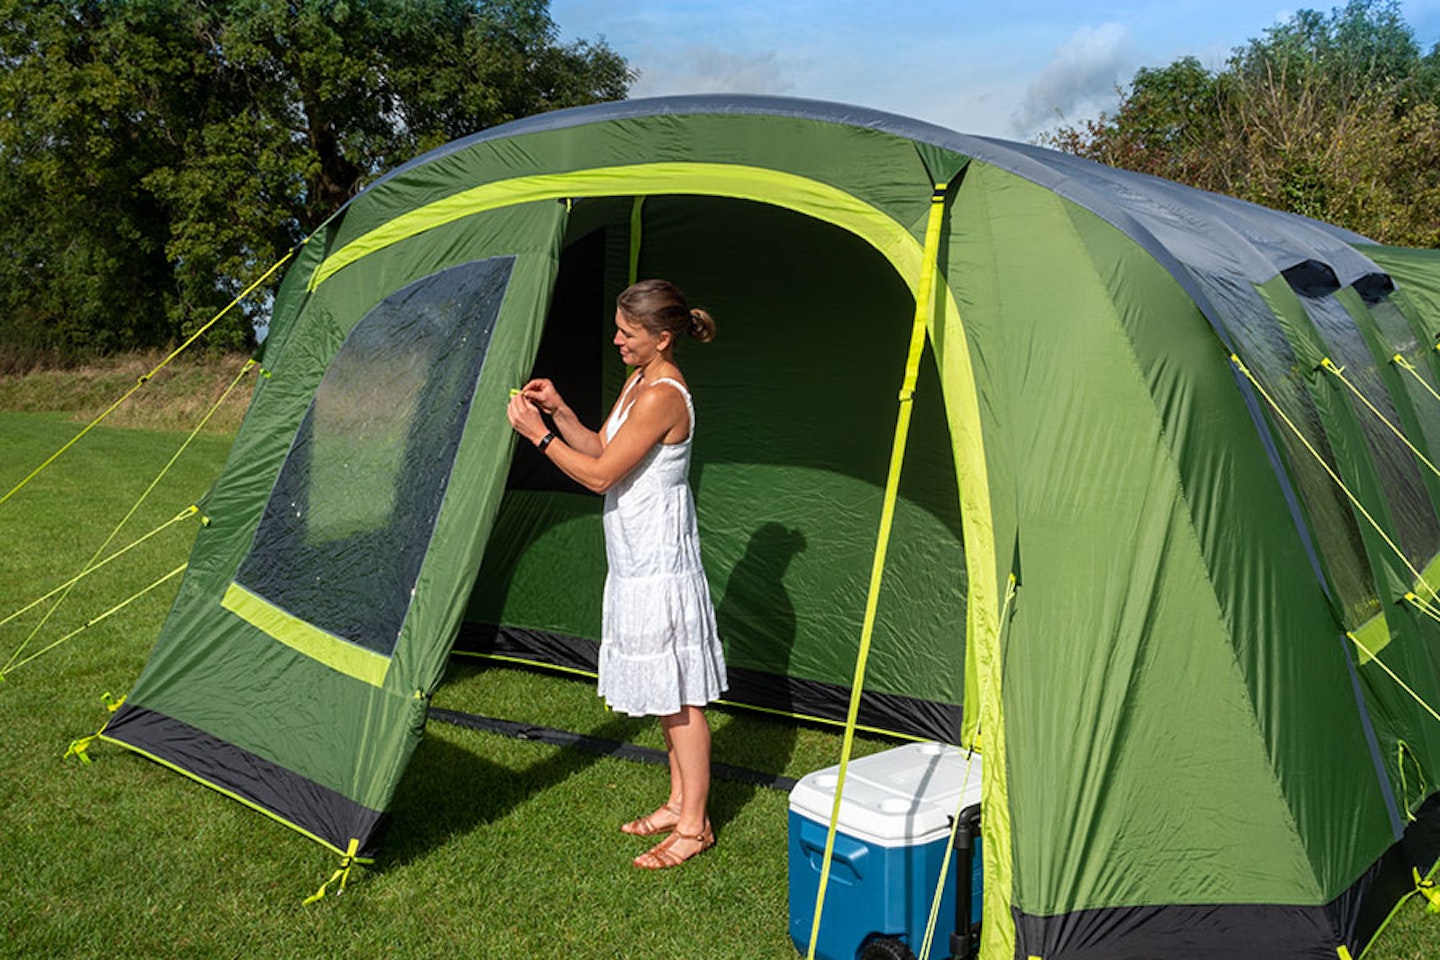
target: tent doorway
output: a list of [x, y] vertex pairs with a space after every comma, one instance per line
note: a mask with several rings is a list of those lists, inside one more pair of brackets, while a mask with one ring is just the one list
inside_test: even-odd
[[[634, 255], [636, 275], [669, 278], [718, 317], [718, 338], [703, 348], [682, 344], [678, 357], [697, 399], [695, 462], [691, 474], [709, 573], [732, 680], [731, 701], [806, 717], [842, 720], [855, 659], [914, 304], [910, 291], [887, 260], [855, 234], [804, 215], [760, 202], [713, 197], [657, 196], [637, 205], [628, 197], [575, 202], [554, 295], [533, 372], [551, 377], [586, 422], [597, 426], [625, 377], [612, 345], [614, 297], [628, 281]], [[901, 492], [862, 712], [862, 725], [954, 741], [959, 733], [966, 589], [957, 480], [934, 359], [926, 348]], [[518, 450], [457, 648], [463, 653], [492, 653], [589, 672], [594, 670], [604, 561], [599, 499], [579, 489], [531, 451]]]

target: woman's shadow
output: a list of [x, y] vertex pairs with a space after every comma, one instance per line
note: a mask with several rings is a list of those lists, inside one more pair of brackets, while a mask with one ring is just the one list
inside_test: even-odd
[[[716, 612], [718, 632], [725, 646], [731, 695], [786, 711], [793, 706], [788, 686], [788, 668], [797, 633], [796, 611], [783, 582], [791, 561], [808, 546], [802, 531], [769, 521], [752, 533], [745, 553], [732, 570]], [[712, 753], [716, 763], [782, 777], [796, 744], [795, 720], [778, 720], [747, 711], [736, 711], [714, 733]], [[712, 797], [712, 817], [718, 824], [731, 820], [750, 799], [761, 783], [720, 777]]]
[[579, 774], [608, 754], [604, 746], [626, 747], [647, 721], [616, 715], [583, 735], [601, 749], [560, 749], [520, 770], [494, 763], [446, 739], [428, 736], [420, 743], [396, 791], [392, 806], [394, 822], [400, 825], [386, 841], [378, 870], [402, 866], [478, 826], [501, 818], [533, 796], [550, 789]]

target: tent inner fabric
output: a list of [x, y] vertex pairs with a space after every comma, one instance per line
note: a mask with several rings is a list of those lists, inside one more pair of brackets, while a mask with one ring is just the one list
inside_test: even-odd
[[[719, 320], [719, 334], [713, 344], [680, 347], [680, 358], [699, 403], [691, 481], [699, 502], [707, 568], [727, 572], [715, 591], [732, 687], [728, 699], [806, 716], [844, 719], [852, 676], [914, 300], [888, 263], [854, 236], [827, 224], [761, 203], [714, 198], [652, 197], [644, 202], [638, 271], [644, 276], [682, 276]], [[964, 664], [951, 655], [964, 638], [966, 582], [955, 474], [934, 357], [927, 352], [916, 394], [916, 411], [863, 706], [866, 725], [945, 740], [958, 738]], [[593, 671], [599, 634], [599, 601], [605, 568], [599, 502], [523, 446], [518, 450], [458, 647]], [[625, 284], [632, 205], [628, 199], [577, 202], [568, 243], [534, 373], [552, 377], [589, 423], [599, 423], [624, 374], [611, 346], [614, 291]], [[557, 597], [556, 575], [572, 586]]]

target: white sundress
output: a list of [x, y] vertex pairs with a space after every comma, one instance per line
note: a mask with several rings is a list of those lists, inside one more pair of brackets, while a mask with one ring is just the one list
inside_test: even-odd
[[[686, 388], [676, 380], [662, 377], [653, 384], [670, 384], [684, 396], [691, 428], [685, 441], [673, 444], [657, 443], [630, 473], [606, 491], [603, 518], [608, 567], [603, 596], [602, 637], [598, 663], [598, 692], [612, 709], [634, 716], [675, 714], [685, 705], [702, 706], [719, 697], [728, 684], [714, 611], [702, 565], [695, 509], [688, 476], [695, 421], [693, 404]], [[624, 402], [638, 377], [627, 387], [620, 406], [603, 427], [607, 444], [624, 423], [635, 400]]]

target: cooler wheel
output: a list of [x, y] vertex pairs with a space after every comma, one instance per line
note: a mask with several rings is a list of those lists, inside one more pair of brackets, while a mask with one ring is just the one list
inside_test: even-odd
[[862, 948], [858, 960], [915, 960], [915, 954], [902, 940], [886, 937], [878, 937], [868, 941]]

